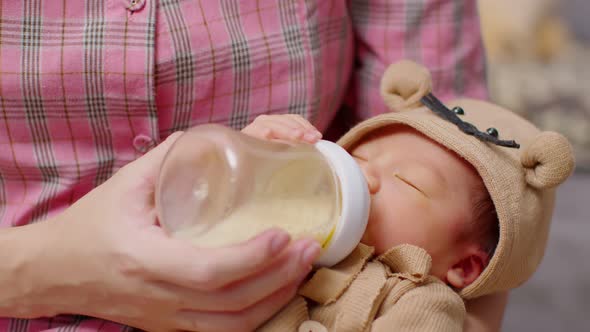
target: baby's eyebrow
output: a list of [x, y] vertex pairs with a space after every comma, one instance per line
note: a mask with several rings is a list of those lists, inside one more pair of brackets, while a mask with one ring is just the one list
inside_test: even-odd
[[445, 188], [448, 186], [448, 183], [446, 178], [444, 174], [439, 168], [433, 167], [429, 167], [431, 171], [435, 176], [441, 185]]
[[448, 182], [446, 177], [442, 171], [438, 168], [430, 165], [423, 165], [423, 168], [430, 174], [435, 182], [435, 185], [438, 185], [445, 190], [448, 188]]

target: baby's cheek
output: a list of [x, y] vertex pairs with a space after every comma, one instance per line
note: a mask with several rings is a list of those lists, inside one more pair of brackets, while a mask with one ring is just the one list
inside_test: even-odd
[[370, 228], [365, 238], [367, 242], [362, 242], [375, 247], [376, 253], [381, 254], [396, 246], [404, 244], [411, 244], [419, 246], [422, 246], [422, 244], [427, 243], [425, 234], [415, 225], [403, 224], [397, 224], [391, 221], [384, 221], [383, 223], [375, 224]]
[[452, 242], [458, 242], [463, 241], [466, 234], [467, 228], [467, 223], [464, 218], [458, 217], [449, 220], [447, 223], [443, 224], [445, 229], [446, 234], [448, 234], [449, 238]]
[[459, 241], [464, 236], [465, 232], [468, 228], [468, 222], [471, 217], [470, 210], [464, 207], [464, 204], [459, 204], [459, 198], [454, 200], [438, 200], [434, 206], [433, 204], [433, 214], [437, 221], [434, 227], [446, 238], [452, 241]]
[[377, 219], [371, 219], [368, 224], [367, 228], [361, 241], [364, 244], [371, 246], [375, 248], [377, 254], [380, 254], [384, 252], [391, 246], [394, 239], [394, 234], [392, 234], [390, 229], [387, 224], [383, 225], [383, 220]]

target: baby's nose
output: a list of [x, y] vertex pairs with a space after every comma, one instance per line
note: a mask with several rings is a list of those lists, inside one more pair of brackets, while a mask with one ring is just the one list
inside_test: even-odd
[[360, 165], [368, 186], [369, 193], [372, 195], [376, 194], [380, 189], [380, 181], [378, 173], [371, 165], [369, 162], [364, 162]]

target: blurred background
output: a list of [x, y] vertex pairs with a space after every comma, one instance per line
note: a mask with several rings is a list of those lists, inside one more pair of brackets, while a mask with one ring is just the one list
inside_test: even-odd
[[590, 0], [478, 0], [485, 43], [488, 54], [488, 77], [491, 97], [495, 102], [515, 111], [529, 119], [542, 129], [558, 131], [568, 137], [574, 147], [577, 165], [575, 174], [559, 189], [555, 213], [545, 258], [538, 271], [531, 280], [512, 292], [503, 325], [503, 331], [590, 331]]

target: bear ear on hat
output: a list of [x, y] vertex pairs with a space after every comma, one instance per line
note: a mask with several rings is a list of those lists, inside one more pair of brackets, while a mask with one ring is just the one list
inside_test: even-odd
[[412, 108], [421, 106], [420, 99], [432, 91], [432, 81], [430, 73], [428, 69], [414, 62], [407, 60], [402, 60], [391, 65], [387, 68], [381, 80], [380, 87], [380, 93], [387, 106], [393, 111], [400, 111], [408, 108]]
[[521, 162], [525, 169], [526, 182], [530, 185], [538, 189], [547, 189], [555, 187], [565, 181], [571, 174], [574, 168], [574, 157], [572, 147], [566, 138], [559, 134], [554, 132], [542, 132], [535, 137], [530, 145], [525, 148], [521, 155]]

